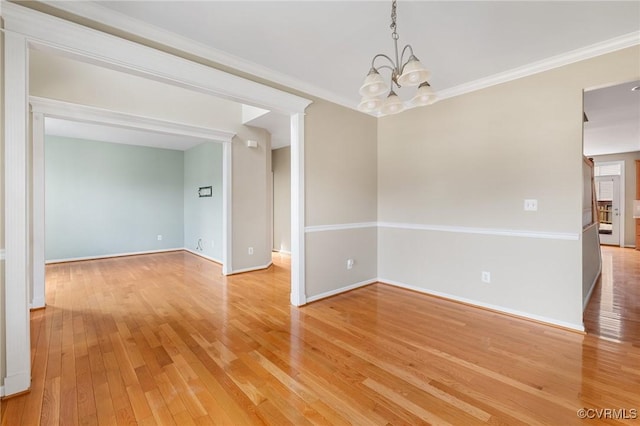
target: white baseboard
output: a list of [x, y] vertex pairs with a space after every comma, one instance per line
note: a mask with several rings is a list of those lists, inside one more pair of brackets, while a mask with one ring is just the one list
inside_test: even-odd
[[272, 249], [272, 252], [280, 254], [289, 255], [291, 255], [291, 251], [281, 250]]
[[88, 256], [84, 257], [70, 258], [58, 259], [46, 260], [45, 264], [63, 263], [70, 262], [89, 260], [105, 259], [107, 258], [122, 257], [139, 255], [161, 253], [167, 252], [178, 251], [183, 250], [183, 248], [171, 248], [165, 249], [144, 251], [123, 253]]
[[37, 309], [44, 308], [46, 304], [44, 299], [38, 298], [39, 299], [34, 299], [29, 305], [29, 309]]
[[0, 386], [0, 398], [5, 396], [4, 386]]
[[241, 269], [239, 269], [227, 272], [227, 275], [232, 275], [242, 273], [257, 271], [266, 269], [270, 267], [273, 263], [274, 262], [268, 262], [267, 264], [260, 266], [253, 267]]
[[31, 382], [31, 378], [30, 371], [25, 371], [10, 376], [6, 376], [4, 380], [4, 385], [2, 391], [2, 396], [8, 396], [24, 392], [30, 389]]
[[622, 247], [627, 248], [631, 248], [635, 249], [636, 247], [636, 245], [625, 245]]
[[592, 283], [588, 292], [587, 296], [583, 302], [583, 311], [585, 310], [589, 302], [598, 280], [601, 275], [602, 271], [602, 262], [599, 267], [598, 272], [595, 277]]
[[200, 252], [186, 248], [181, 249], [190, 253], [219, 264], [221, 265], [224, 263], [220, 260], [212, 257]]
[[313, 302], [322, 299], [329, 297], [352, 290], [361, 287], [372, 284], [378, 282], [378, 279], [370, 279], [336, 289], [313, 296], [307, 297], [306, 300], [307, 303]]
[[415, 286], [384, 278], [379, 278], [378, 282], [402, 288], [459, 302], [515, 316], [568, 329], [577, 331], [584, 332], [584, 326], [557, 320], [525, 312], [503, 307], [449, 294], [431, 290]]

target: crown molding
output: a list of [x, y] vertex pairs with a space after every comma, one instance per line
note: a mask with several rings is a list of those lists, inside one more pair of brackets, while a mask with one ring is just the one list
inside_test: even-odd
[[246, 60], [221, 50], [216, 49], [159, 27], [91, 2], [85, 1], [62, 2], [53, 0], [46, 0], [41, 2], [52, 7], [78, 16], [87, 19], [101, 23], [136, 36], [153, 41], [174, 49], [197, 56], [251, 75], [309, 94], [352, 109], [357, 109], [352, 100], [317, 86], [251, 61]]
[[612, 52], [640, 44], [640, 31], [636, 31], [631, 33], [551, 57], [503, 72], [491, 76], [466, 83], [447, 89], [437, 92], [439, 100], [454, 97], [525, 77], [542, 72], [550, 70]]
[[[273, 82], [352, 109], [357, 110], [356, 102], [343, 96], [258, 64], [210, 47], [203, 44], [91, 2], [62, 2], [46, 0], [43, 3], [60, 10], [113, 27], [139, 37], [151, 40], [167, 46]], [[514, 80], [629, 47], [640, 44], [640, 30], [631, 33], [590, 45], [486, 77], [435, 92], [440, 100], [458, 96]], [[412, 105], [406, 105], [406, 109], [412, 109]], [[380, 117], [375, 113], [369, 113], [375, 117]]]
[[24, 7], [18, 4], [5, 2], [2, 11], [6, 33], [22, 37], [27, 41], [29, 48], [43, 50], [116, 70], [139, 74], [151, 79], [177, 85], [225, 99], [287, 114], [303, 112], [312, 101], [291, 93], [150, 47], [81, 25]]

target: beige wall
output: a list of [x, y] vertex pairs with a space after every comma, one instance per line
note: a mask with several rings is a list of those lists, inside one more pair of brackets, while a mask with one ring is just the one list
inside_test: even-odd
[[[376, 221], [377, 185], [376, 118], [324, 101], [316, 101], [307, 108], [305, 120], [305, 205], [307, 226], [350, 224]], [[377, 231], [375, 227], [358, 229], [331, 230], [306, 234], [306, 296], [311, 297], [332, 292], [337, 289], [376, 279]], [[354, 259], [353, 269], [347, 270], [346, 263], [349, 258]]]
[[623, 245], [627, 247], [634, 247], [637, 243], [635, 233], [635, 219], [633, 219], [633, 201], [635, 200], [636, 188], [637, 183], [636, 178], [635, 160], [640, 160], [640, 151], [635, 152], [596, 156], [592, 157], [595, 162], [624, 161], [625, 175], [625, 218], [623, 234], [624, 238]]
[[273, 186], [273, 250], [287, 252], [291, 252], [291, 151], [290, 146], [278, 149], [272, 150]]
[[354, 223], [376, 221], [377, 185], [376, 118], [324, 101], [316, 101], [307, 108], [305, 122], [306, 222], [306, 226]]
[[[38, 51], [30, 51], [30, 94], [144, 116], [229, 131], [236, 133], [232, 143], [233, 227], [233, 270], [265, 266], [271, 260], [271, 218], [270, 139], [266, 131], [241, 124], [241, 105], [236, 103], [162, 83]], [[259, 145], [257, 149], [248, 148], [246, 143], [248, 139], [258, 140]], [[253, 247], [254, 255], [248, 255], [248, 247]]]
[[[378, 221], [388, 222], [557, 233], [582, 234], [582, 89], [635, 79], [640, 76], [640, 47], [634, 47], [439, 102], [429, 107], [417, 108], [395, 116], [380, 118], [378, 127]], [[556, 322], [578, 327], [582, 326], [582, 245], [580, 241], [530, 238], [394, 229], [380, 229], [379, 266], [380, 278], [454, 296], [550, 319]], [[538, 198], [539, 209], [536, 213], [523, 211], [523, 199]], [[492, 284], [482, 284], [481, 271], [491, 271]]]

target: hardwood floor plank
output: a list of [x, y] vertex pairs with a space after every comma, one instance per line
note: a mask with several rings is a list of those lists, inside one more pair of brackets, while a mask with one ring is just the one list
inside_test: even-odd
[[[631, 288], [608, 291], [604, 280], [596, 290], [585, 318], [603, 338], [593, 334], [581, 335], [377, 283], [299, 308], [289, 306], [289, 258], [276, 255], [274, 266], [264, 271], [228, 277], [221, 276], [220, 266], [188, 253], [176, 252], [89, 261], [47, 266], [47, 308], [31, 313], [33, 380], [31, 393], [2, 401], [2, 426], [49, 424], [116, 425], [287, 425], [486, 424], [491, 425], [582, 424], [575, 412], [581, 408], [640, 409], [640, 346], [636, 340], [640, 251], [608, 250], [606, 278]], [[633, 424], [633, 419], [596, 419], [588, 424]], [[597, 321], [586, 317], [598, 315]]]

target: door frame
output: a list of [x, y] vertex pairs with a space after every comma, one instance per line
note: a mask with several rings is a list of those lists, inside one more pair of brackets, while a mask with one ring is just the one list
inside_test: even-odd
[[619, 247], [625, 247], [625, 232], [626, 228], [625, 223], [625, 211], [626, 207], [625, 198], [625, 160], [601, 161], [594, 159], [594, 168], [603, 166], [620, 165], [620, 175], [604, 175], [594, 176], [594, 180], [599, 177], [614, 176], [619, 176], [619, 242]]
[[225, 276], [233, 270], [231, 259], [231, 207], [232, 185], [231, 178], [232, 156], [231, 142], [235, 134], [231, 132], [210, 128], [197, 127], [192, 125], [145, 117], [46, 98], [29, 96], [32, 115], [32, 150], [31, 175], [32, 195], [30, 199], [33, 227], [29, 229], [33, 245], [30, 258], [31, 280], [29, 291], [29, 308], [36, 309], [45, 307], [45, 177], [44, 173], [45, 167], [44, 147], [45, 141], [45, 118], [47, 117], [133, 129], [152, 131], [173, 135], [194, 137], [219, 143], [223, 145], [222, 168], [222, 225], [223, 229], [222, 242], [222, 271]]
[[29, 49], [40, 49], [58, 55], [230, 100], [290, 115], [292, 158], [292, 256], [290, 302], [296, 306], [305, 305], [304, 194], [304, 112], [311, 100], [289, 93], [165, 52], [36, 11], [14, 3], [3, 2], [1, 6], [4, 23], [4, 78], [5, 208], [5, 365], [4, 386], [0, 391], [1, 395], [12, 395], [29, 390], [31, 380], [29, 288], [31, 281], [30, 255], [33, 245], [29, 239], [32, 228], [30, 212], [31, 179], [28, 164], [31, 159], [30, 141], [29, 82]]

